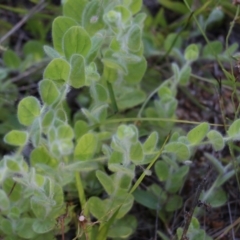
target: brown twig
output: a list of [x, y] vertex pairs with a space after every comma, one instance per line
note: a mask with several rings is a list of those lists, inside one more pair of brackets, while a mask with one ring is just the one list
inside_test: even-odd
[[[206, 184], [207, 180], [209, 176], [212, 171], [212, 169], [209, 169], [206, 176], [205, 176], [201, 182], [198, 186], [198, 187], [194, 196], [194, 199], [191, 205], [191, 207], [189, 211], [185, 211], [184, 218], [185, 216], [185, 224], [184, 226], [182, 235], [181, 240], [188, 240], [187, 234], [189, 226], [190, 226], [191, 220], [192, 219], [195, 208], [198, 206], [199, 202], [200, 195]], [[186, 203], [188, 200], [185, 203], [186, 206]]]
[[41, 11], [41, 10], [48, 4], [43, 1], [45, 0], [41, 0], [38, 4], [31, 9], [28, 14], [23, 17], [16, 25], [3, 36], [0, 40], [0, 44], [1, 44], [9, 37], [21, 27], [29, 18], [37, 12]]

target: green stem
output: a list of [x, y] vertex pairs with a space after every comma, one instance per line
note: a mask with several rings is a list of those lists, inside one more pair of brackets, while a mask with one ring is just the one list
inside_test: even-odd
[[75, 172], [76, 185], [78, 192], [79, 199], [80, 203], [82, 209], [83, 208], [85, 218], [86, 216], [87, 218], [89, 214], [88, 209], [86, 205], [86, 199], [84, 191], [84, 188], [82, 182], [81, 177], [79, 172]]
[[109, 92], [112, 105], [114, 112], [114, 114], [118, 112], [118, 108], [115, 97], [114, 92], [112, 86], [112, 84], [110, 82], [106, 81], [107, 83], [107, 87]]
[[[157, 160], [160, 156], [161, 155], [166, 144], [170, 137], [170, 135], [169, 133], [165, 140], [161, 148], [156, 156], [151, 162], [146, 169], [147, 170], [149, 170]], [[137, 180], [133, 187], [131, 189], [129, 193], [130, 194], [132, 194], [140, 184], [146, 175], [146, 171], [145, 170]]]

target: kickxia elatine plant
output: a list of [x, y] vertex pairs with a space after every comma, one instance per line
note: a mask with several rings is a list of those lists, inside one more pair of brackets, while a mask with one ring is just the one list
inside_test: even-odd
[[[236, 119], [227, 130], [227, 136], [223, 136], [220, 132], [210, 129], [210, 124], [206, 122], [201, 123], [185, 135], [181, 135], [174, 129], [175, 113], [178, 103], [176, 96], [178, 86], [187, 85], [192, 71], [191, 64], [199, 58], [199, 45], [189, 44], [181, 58], [180, 64], [172, 63], [173, 76], [166, 80], [154, 91], [158, 96], [153, 106], [145, 108], [151, 95], [148, 99], [140, 84], [147, 67], [147, 63], [143, 55], [144, 52], [142, 38], [146, 13], [139, 13], [142, 6], [142, 0], [68, 0], [63, 5], [63, 15], [54, 19], [52, 26], [53, 47], [44, 46], [44, 51], [51, 60], [44, 70], [42, 79], [38, 85], [40, 99], [30, 95], [19, 102], [17, 109], [18, 120], [23, 127], [19, 130], [12, 130], [5, 135], [4, 142], [17, 147], [15, 152], [4, 156], [0, 163], [0, 235], [6, 239], [55, 239], [57, 234], [62, 235], [69, 230], [71, 221], [76, 222], [75, 239], [82, 238], [95, 240], [114, 239], [126, 239], [136, 231], [137, 219], [128, 213], [136, 201], [155, 211], [160, 206], [160, 218], [164, 219], [168, 214], [184, 206], [178, 193], [189, 170], [188, 162], [198, 145], [210, 144], [216, 152], [222, 150], [226, 144], [240, 139], [240, 119]], [[204, 192], [202, 199], [210, 202], [214, 207], [226, 203], [226, 195], [221, 187], [234, 173], [232, 162], [224, 167], [209, 153], [207, 157], [218, 167], [219, 175], [208, 191]], [[72, 88], [88, 91], [87, 104], [83, 104], [72, 121], [66, 102], [67, 95]], [[164, 183], [164, 190], [155, 184], [148, 187], [146, 192], [137, 188], [145, 176], [151, 174], [150, 169], [153, 165], [158, 179]], [[189, 230], [193, 239], [206, 233], [199, 228], [198, 220], [193, 218]], [[159, 130], [146, 134], [142, 134], [142, 129], [136, 121], [148, 121]], [[142, 106], [136, 115], [128, 119], [122, 117], [121, 112], [137, 106]], [[83, 212], [79, 217], [74, 207], [67, 207], [68, 203], [77, 198]], [[170, 35], [165, 45], [165, 51], [173, 55], [177, 52], [170, 44], [172, 38]], [[219, 55], [229, 57], [229, 52], [221, 53], [214, 52], [214, 44], [208, 43], [208, 49], [213, 49], [212, 56]], [[136, 182], [136, 171], [138, 167], [146, 168]], [[27, 146], [31, 146], [31, 153], [27, 156], [23, 156], [23, 151]], [[94, 224], [87, 220], [91, 215], [98, 220]], [[220, 201], [214, 202], [213, 196], [218, 194]], [[179, 239], [183, 229], [179, 228], [178, 233]], [[119, 124], [132, 121], [136, 124]]]

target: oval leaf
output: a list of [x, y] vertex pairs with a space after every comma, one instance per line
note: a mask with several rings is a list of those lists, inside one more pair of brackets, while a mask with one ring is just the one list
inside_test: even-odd
[[164, 181], [168, 179], [169, 173], [169, 167], [167, 163], [163, 161], [158, 161], [155, 165], [154, 167], [156, 174], [160, 181]]
[[92, 133], [88, 133], [84, 135], [79, 139], [79, 140], [76, 146], [74, 153], [74, 157], [81, 160], [86, 160], [91, 158], [95, 152], [97, 145], [97, 141], [96, 136]]
[[6, 193], [1, 188], [0, 191], [0, 203], [1, 201], [0, 208], [1, 212], [3, 212], [9, 209], [10, 204], [9, 199]]
[[4, 140], [7, 143], [11, 145], [18, 146], [22, 146], [26, 145], [28, 138], [28, 132], [25, 131], [13, 130], [11, 131], [5, 135]]
[[143, 145], [143, 149], [145, 153], [152, 153], [150, 152], [154, 151], [155, 148], [158, 141], [158, 133], [156, 132], [152, 132], [148, 137], [146, 141], [145, 141]]
[[240, 138], [240, 119], [237, 119], [237, 120], [233, 122], [229, 128], [229, 130], [227, 132], [229, 137], [233, 138], [235, 140], [239, 140]]
[[76, 26], [72, 27], [65, 33], [63, 41], [63, 47], [65, 55], [67, 59], [70, 59], [73, 54], [79, 54], [85, 57], [88, 53], [91, 48], [91, 40], [88, 34], [82, 27], [81, 27]]
[[70, 73], [70, 67], [69, 63], [66, 60], [58, 58], [57, 59], [53, 59], [48, 65], [45, 70], [43, 76], [45, 77], [43, 78], [54, 80], [61, 80], [68, 81], [68, 80]]
[[63, 37], [64, 35], [70, 27], [78, 25], [72, 18], [60, 16], [60, 17], [55, 18], [53, 22], [52, 29], [52, 33], [53, 43], [54, 49], [58, 51], [59, 53], [63, 55], [64, 52], [62, 48]]
[[85, 60], [82, 55], [77, 54], [73, 54], [70, 60], [71, 67], [70, 78], [70, 85], [75, 88], [79, 88], [85, 85], [86, 76], [85, 75]]
[[42, 101], [47, 105], [50, 105], [54, 103], [58, 97], [59, 96], [59, 92], [54, 82], [50, 80], [42, 80], [39, 84], [39, 90], [41, 97]]
[[142, 146], [140, 142], [135, 143], [137, 144], [132, 144], [130, 148], [130, 158], [133, 162], [137, 164], [141, 162], [142, 160], [143, 162], [143, 158], [144, 156]]
[[209, 130], [209, 124], [205, 122], [206, 123], [201, 123], [201, 124], [194, 128], [187, 134], [187, 138], [190, 144], [195, 145], [195, 144], [199, 144], [205, 137]]
[[33, 223], [32, 228], [36, 233], [41, 234], [46, 233], [50, 231], [54, 228], [56, 224], [56, 220], [52, 219], [35, 219]]
[[41, 109], [39, 101], [34, 97], [30, 96], [31, 97], [27, 97], [21, 100], [18, 105], [18, 114], [17, 112], [18, 118], [20, 123], [26, 126], [27, 126], [31, 125], [36, 118], [40, 115], [40, 111]]
[[105, 173], [102, 171], [98, 170], [96, 173], [96, 175], [99, 181], [102, 185], [107, 193], [110, 195], [114, 192], [114, 189], [113, 182], [110, 176], [109, 176]]
[[225, 145], [224, 142], [222, 135], [217, 131], [215, 130], [211, 130], [207, 135], [207, 136], [215, 151], [218, 151], [223, 149]]
[[185, 144], [178, 142], [172, 142], [168, 144], [167, 144], [164, 149], [164, 152], [171, 153], [169, 154], [174, 154], [178, 160], [182, 161], [186, 160], [190, 158], [190, 152], [188, 148]]

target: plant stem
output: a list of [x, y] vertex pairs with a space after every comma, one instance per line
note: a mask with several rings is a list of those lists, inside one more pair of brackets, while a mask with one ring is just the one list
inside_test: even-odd
[[81, 177], [79, 172], [75, 172], [76, 185], [78, 192], [79, 199], [81, 207], [82, 209], [83, 207], [84, 215], [84, 216], [88, 217], [89, 213], [88, 214], [88, 209], [86, 205], [86, 199], [84, 191], [84, 188], [82, 182]]
[[[212, 171], [212, 169], [210, 169], [207, 174], [198, 186], [198, 187], [195, 194], [194, 199], [191, 205], [189, 213], [185, 211], [186, 217], [185, 224], [184, 226], [182, 235], [181, 240], [185, 240], [188, 239], [187, 236], [186, 237], [191, 221], [191, 220], [193, 216], [194, 210], [198, 204], [198, 201], [200, 197], [200, 195], [202, 191], [203, 190], [207, 180], [210, 175]], [[186, 204], [189, 199], [184, 203]]]
[[115, 97], [112, 85], [110, 82], [106, 81], [107, 82], [107, 86], [109, 93], [113, 109], [115, 115], [118, 111], [118, 108]]

